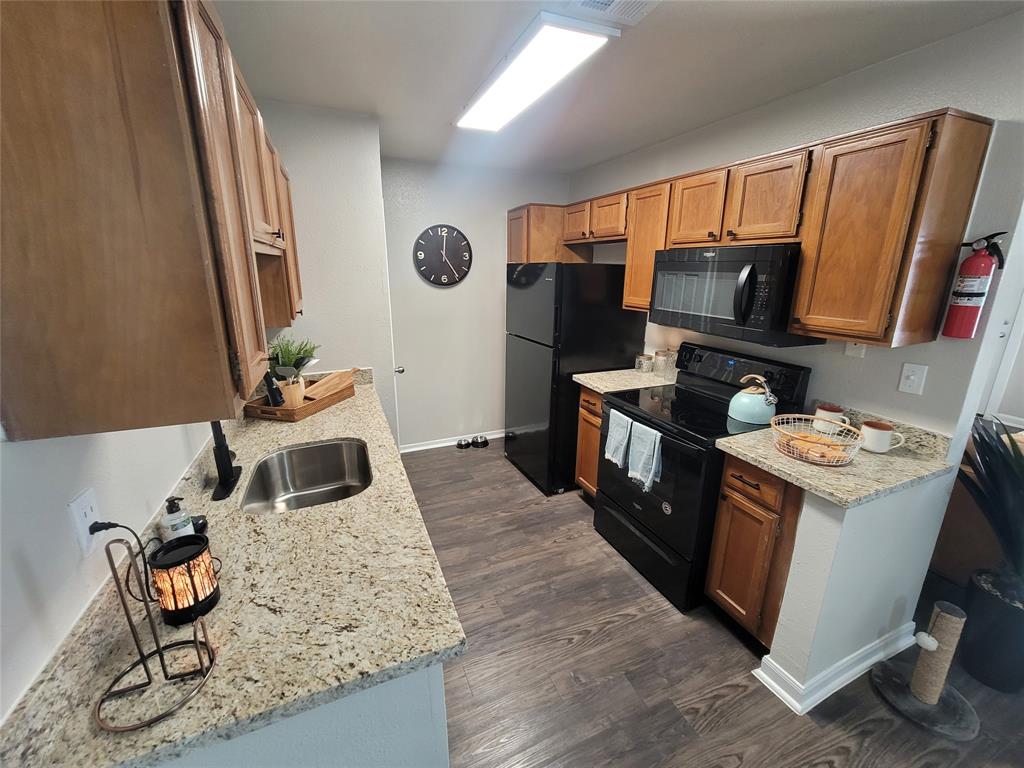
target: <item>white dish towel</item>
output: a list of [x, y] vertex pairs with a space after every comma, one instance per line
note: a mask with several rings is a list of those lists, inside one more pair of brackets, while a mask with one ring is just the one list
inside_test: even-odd
[[625, 465], [630, 434], [634, 422], [616, 410], [610, 410], [608, 434], [605, 445], [605, 458], [614, 463], [617, 467], [621, 468]]
[[661, 435], [658, 431], [634, 422], [631, 431], [628, 462], [628, 476], [642, 486], [645, 493], [649, 492], [654, 482], [660, 480], [661, 460], [660, 443]]

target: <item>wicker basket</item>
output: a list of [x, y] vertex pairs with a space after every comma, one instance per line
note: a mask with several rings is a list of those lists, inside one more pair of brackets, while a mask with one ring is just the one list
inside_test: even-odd
[[851, 462], [864, 440], [859, 430], [841, 422], [809, 415], [795, 414], [773, 416], [771, 423], [776, 448], [785, 455], [811, 463], [826, 466], [844, 466]]

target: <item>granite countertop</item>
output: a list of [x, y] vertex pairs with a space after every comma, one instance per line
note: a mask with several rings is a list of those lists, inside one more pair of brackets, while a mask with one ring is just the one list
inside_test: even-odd
[[667, 379], [658, 374], [651, 372], [644, 373], [633, 369], [620, 370], [577, 374], [573, 375], [573, 381], [600, 394], [658, 386], [670, 385], [675, 383], [675, 369], [671, 379]]
[[[353, 397], [295, 424], [251, 419], [224, 425], [243, 472], [238, 486], [228, 501], [210, 501], [211, 451], [206, 449], [175, 490], [191, 513], [208, 515], [212, 553], [222, 559], [220, 604], [206, 617], [218, 664], [198, 696], [171, 718], [139, 731], [113, 735], [98, 729], [91, 708], [114, 675], [134, 658], [134, 649], [110, 579], [0, 730], [0, 762], [4, 765], [148, 766], [176, 757], [194, 748], [255, 730], [275, 721], [460, 654], [465, 649], [465, 636], [373, 385], [362, 384]], [[261, 457], [284, 446], [345, 436], [360, 438], [367, 443], [373, 476], [371, 485], [353, 498], [287, 513], [243, 514], [239, 505], [254, 467]], [[144, 717], [137, 694], [108, 704], [109, 713], [128, 719]], [[163, 641], [182, 636], [162, 624], [155, 609]], [[140, 623], [144, 614], [135, 603], [131, 606]], [[101, 546], [92, 556], [103, 557]]]
[[775, 448], [772, 430], [768, 428], [718, 439], [715, 444], [720, 450], [750, 463], [844, 508], [854, 507], [945, 474], [956, 468], [946, 460], [949, 441], [945, 436], [878, 416], [848, 409], [846, 413], [855, 427], [866, 420], [887, 420], [907, 438], [904, 445], [885, 454], [874, 454], [863, 449], [859, 450], [851, 463], [841, 467], [827, 467], [806, 462], [784, 455]]

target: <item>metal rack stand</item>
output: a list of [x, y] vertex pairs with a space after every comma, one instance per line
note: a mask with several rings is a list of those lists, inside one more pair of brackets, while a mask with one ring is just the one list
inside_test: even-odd
[[[152, 612], [137, 557], [145, 557], [144, 552], [135, 553], [127, 539], [114, 539], [106, 544], [105, 551], [116, 589], [139, 657], [116, 675], [97, 702], [94, 709], [94, 717], [99, 727], [106, 731], [116, 733], [132, 731], [154, 724], [174, 714], [197, 695], [211, 675], [216, 662], [216, 653], [210, 641], [204, 617], [200, 617], [193, 622], [192, 640], [178, 640], [163, 646]], [[149, 664], [152, 658], [159, 658], [162, 675], [166, 682], [198, 677], [197, 682], [172, 705], [154, 716], [126, 725], [116, 725], [104, 719], [101, 709], [108, 701], [149, 687], [156, 681]], [[112, 547], [122, 545], [128, 553], [128, 565], [125, 582], [133, 576], [140, 593], [155, 648], [148, 652], [144, 649], [138, 630], [132, 619], [121, 578], [116, 565]], [[165, 652], [190, 646], [194, 649], [199, 666], [182, 672], [173, 673], [168, 669]], [[145, 682], [117, 687], [124, 678], [141, 666], [147, 675]]]

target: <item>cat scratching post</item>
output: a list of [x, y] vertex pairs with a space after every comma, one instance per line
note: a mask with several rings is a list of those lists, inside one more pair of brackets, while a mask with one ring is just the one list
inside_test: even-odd
[[965, 612], [951, 603], [940, 601], [935, 604], [927, 632], [918, 632], [916, 639], [921, 650], [912, 670], [910, 661], [893, 659], [875, 666], [870, 673], [872, 683], [879, 695], [904, 716], [929, 730], [956, 741], [967, 741], [976, 737], [980, 729], [980, 722], [972, 705], [952, 686], [945, 683], [966, 618]]

